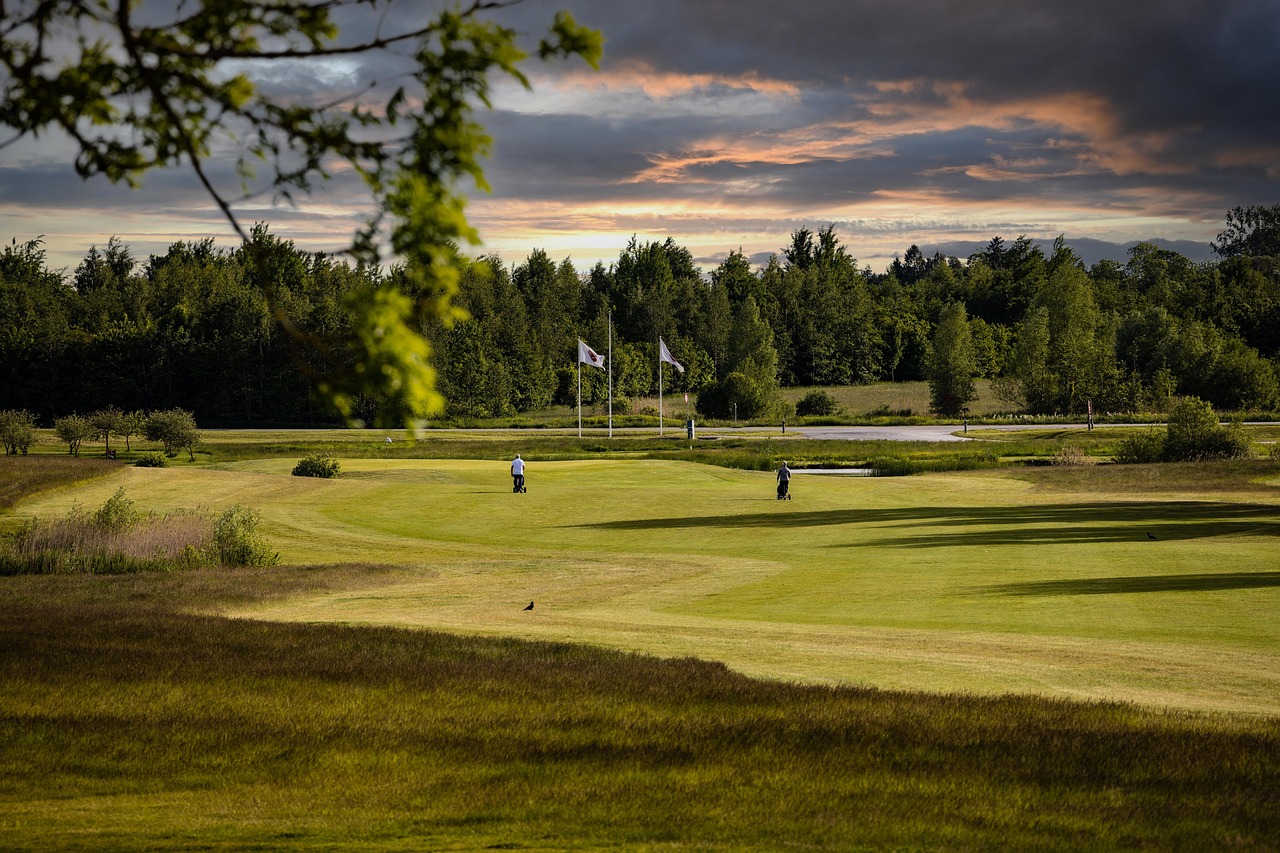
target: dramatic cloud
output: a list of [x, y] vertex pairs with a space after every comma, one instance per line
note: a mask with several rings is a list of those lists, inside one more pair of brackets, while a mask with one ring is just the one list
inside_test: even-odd
[[[786, 244], [793, 229], [834, 223], [852, 255], [878, 269], [913, 243], [948, 250], [1021, 234], [1047, 240], [1064, 233], [1097, 255], [1122, 257], [1126, 242], [1160, 237], [1203, 248], [1220, 229], [1229, 206], [1280, 201], [1280, 54], [1280, 5], [1252, 0], [1148, 0], [1031, 4], [1009, 0], [826, 0], [780, 5], [772, 0], [532, 0], [495, 13], [519, 31], [536, 34], [559, 7], [606, 35], [606, 58], [598, 74], [572, 62], [532, 68], [533, 91], [505, 82], [496, 87], [495, 110], [481, 116], [496, 141], [487, 173], [494, 192], [474, 199], [469, 211], [489, 250], [517, 262], [536, 246], [584, 267], [614, 260], [629, 240], [673, 237], [709, 265], [736, 248], [759, 260]], [[78, 180], [28, 148], [0, 154], [0, 192], [10, 236], [42, 234], [70, 258], [115, 232], [86, 237], [85, 222], [110, 222], [105, 209], [127, 210], [133, 234], [225, 234], [192, 181], [152, 175], [142, 194]], [[314, 68], [249, 69], [259, 84], [282, 96], [311, 101], [354, 97], [373, 79], [385, 86], [404, 70], [402, 55]], [[355, 181], [340, 181], [293, 213], [254, 203], [249, 213], [309, 248], [333, 249], [349, 236], [360, 199]], [[355, 13], [350, 31], [387, 30], [440, 4], [403, 3], [386, 19]]]

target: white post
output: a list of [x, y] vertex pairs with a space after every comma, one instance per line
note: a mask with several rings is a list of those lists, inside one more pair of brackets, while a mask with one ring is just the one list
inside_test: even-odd
[[581, 403], [581, 359], [579, 358], [577, 362], [577, 404], [578, 426], [578, 437], [581, 438], [582, 434]]
[[661, 339], [660, 339], [659, 362], [659, 391], [660, 405], [659, 409], [660, 415], [660, 437], [663, 433], [663, 371], [661, 353]]
[[608, 315], [608, 434], [609, 438], [613, 438], [612, 407], [612, 360], [611, 356], [612, 346], [612, 337], [611, 310]]

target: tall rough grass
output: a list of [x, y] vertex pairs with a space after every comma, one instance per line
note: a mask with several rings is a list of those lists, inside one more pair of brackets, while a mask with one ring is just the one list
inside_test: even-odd
[[119, 463], [101, 459], [73, 459], [64, 454], [57, 456], [41, 456], [0, 455], [0, 510], [8, 510], [24, 497], [43, 491], [104, 476], [119, 470]]
[[217, 564], [208, 546], [211, 536], [211, 526], [207, 518], [189, 513], [183, 513], [147, 518], [128, 530], [108, 529], [95, 524], [91, 517], [78, 513], [65, 519], [48, 522], [33, 521], [19, 533], [6, 553], [0, 554], [0, 575], [77, 573], [110, 574], [197, 568]]
[[278, 562], [278, 553], [271, 551], [257, 530], [258, 514], [241, 506], [231, 507], [215, 520], [205, 514], [182, 511], [161, 516], [140, 514], [121, 488], [97, 511], [90, 513], [78, 507], [66, 518], [50, 521], [32, 520], [6, 544], [0, 545], [0, 575], [41, 574], [123, 574], [141, 572], [186, 570], [223, 565], [268, 566]]
[[891, 455], [870, 457], [865, 465], [874, 471], [876, 476], [906, 476], [919, 473], [932, 472], [978, 470], [999, 467], [1001, 457], [989, 452], [980, 453], [956, 453], [944, 456], [925, 456], [915, 457]]

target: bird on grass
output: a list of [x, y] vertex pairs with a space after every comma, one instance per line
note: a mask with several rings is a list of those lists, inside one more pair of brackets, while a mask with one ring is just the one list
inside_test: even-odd
[[527, 606], [523, 608], [523, 610], [528, 611], [533, 610], [534, 608], [534, 603], [532, 600]]
[[1146, 536], [1148, 540], [1157, 540], [1158, 538], [1153, 534], [1147, 531]]

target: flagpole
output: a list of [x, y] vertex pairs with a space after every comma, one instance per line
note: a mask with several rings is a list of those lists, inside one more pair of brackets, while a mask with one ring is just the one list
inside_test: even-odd
[[663, 433], [663, 370], [662, 365], [661, 352], [659, 352], [659, 391], [660, 405], [659, 409], [660, 417], [660, 437]]
[[611, 440], [613, 436], [612, 407], [612, 337], [611, 310], [608, 315], [608, 436]]
[[579, 358], [577, 362], [577, 392], [578, 436], [580, 439], [582, 436], [581, 401], [581, 359]]

